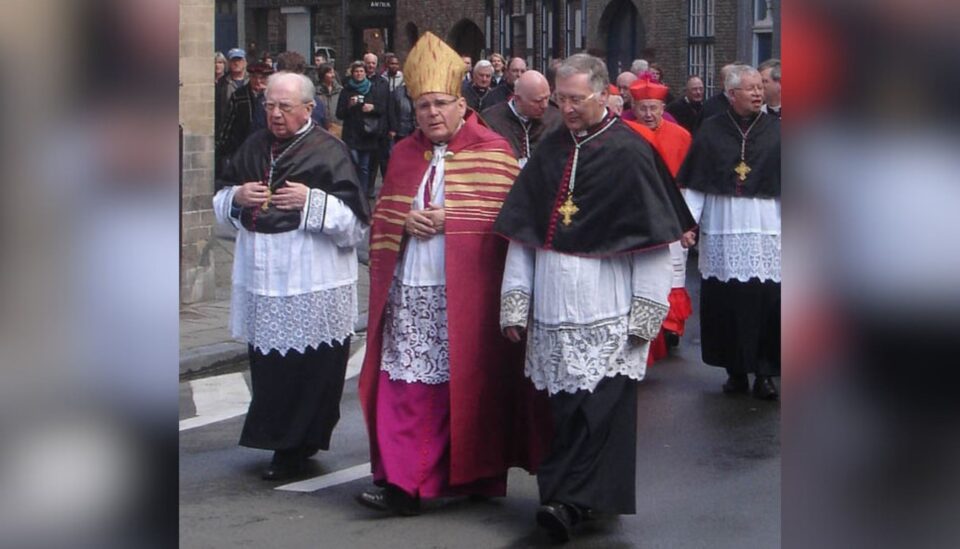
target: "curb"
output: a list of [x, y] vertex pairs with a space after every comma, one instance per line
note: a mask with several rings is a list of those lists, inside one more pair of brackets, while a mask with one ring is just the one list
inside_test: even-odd
[[221, 367], [247, 359], [247, 345], [239, 342], [222, 342], [181, 351], [179, 376], [190, 375], [196, 375], [204, 371]]

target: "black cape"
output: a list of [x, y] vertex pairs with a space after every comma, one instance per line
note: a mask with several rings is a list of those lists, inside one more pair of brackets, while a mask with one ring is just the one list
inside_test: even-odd
[[[677, 240], [695, 224], [683, 198], [665, 166], [648, 142], [617, 118], [611, 127], [583, 146], [580, 151], [572, 199], [579, 209], [568, 226], [555, 211], [566, 199], [557, 195], [574, 151], [574, 141], [568, 129], [562, 127], [544, 137], [528, 163], [519, 175], [505, 201], [494, 227], [495, 231], [509, 239], [528, 246], [576, 255], [602, 257], [663, 246]], [[591, 131], [604, 126], [608, 118]]]
[[732, 111], [703, 121], [677, 177], [678, 182], [685, 187], [706, 193], [730, 196], [771, 198], [780, 196], [780, 121], [775, 117], [761, 113], [760, 118], [749, 132], [746, 142], [745, 161], [751, 170], [742, 183], [734, 169], [740, 162], [742, 138], [731, 116], [737, 117]]
[[[221, 178], [216, 181], [217, 190], [223, 187], [237, 185], [252, 181], [267, 181], [270, 165], [271, 148], [278, 143], [278, 151], [284, 151], [275, 168], [271, 190], [275, 191], [288, 180], [321, 190], [340, 199], [349, 207], [362, 222], [369, 223], [369, 205], [360, 189], [356, 173], [347, 148], [343, 142], [314, 124], [304, 137], [298, 141], [299, 136], [286, 140], [278, 140], [267, 130], [260, 130], [251, 135], [233, 155]], [[240, 218], [242, 224], [247, 230], [264, 233], [278, 233], [299, 229], [301, 218], [301, 211], [278, 210], [270, 201], [267, 211], [256, 208], [243, 208]]]

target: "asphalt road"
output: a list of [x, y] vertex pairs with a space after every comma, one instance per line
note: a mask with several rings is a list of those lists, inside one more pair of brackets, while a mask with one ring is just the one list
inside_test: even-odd
[[[408, 518], [384, 517], [354, 502], [354, 495], [371, 485], [363, 465], [369, 460], [355, 378], [348, 380], [342, 404], [342, 419], [333, 437], [332, 450], [313, 457], [304, 480], [331, 474], [305, 487], [266, 483], [258, 477], [271, 454], [236, 446], [243, 420], [242, 415], [186, 429], [181, 421], [180, 446], [180, 547], [347, 548], [478, 548], [551, 546], [550, 540], [534, 523], [537, 495], [535, 479], [522, 470], [511, 470], [507, 498], [484, 502], [457, 499], [429, 502], [421, 516]], [[732, 397], [721, 394], [724, 371], [702, 365], [699, 359], [699, 328], [694, 316], [680, 348], [648, 370], [647, 378], [639, 385], [638, 413], [637, 514], [585, 524], [566, 547], [603, 548], [771, 548], [780, 547], [780, 405], [743, 396]], [[206, 395], [198, 404], [197, 387], [184, 382], [181, 388], [181, 420], [187, 420], [209, 408], [211, 397], [242, 402], [244, 373], [207, 380]], [[239, 406], [216, 408], [224, 417], [238, 413]], [[687, 285], [696, 304], [696, 282]], [[316, 489], [322, 482], [333, 485]]]

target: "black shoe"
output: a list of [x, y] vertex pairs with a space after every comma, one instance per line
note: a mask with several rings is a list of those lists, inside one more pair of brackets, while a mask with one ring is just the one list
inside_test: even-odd
[[554, 541], [561, 542], [569, 541], [571, 537], [571, 532], [575, 521], [573, 513], [573, 509], [566, 505], [558, 502], [553, 502], [540, 506], [536, 514], [537, 523], [546, 530]]
[[665, 330], [665, 341], [668, 348], [678, 348], [680, 341], [680, 337], [677, 333], [670, 331]]
[[779, 394], [777, 387], [771, 376], [763, 376], [757, 375], [753, 387], [753, 396], [758, 399], [771, 401], [778, 400]]
[[280, 481], [289, 479], [298, 476], [302, 469], [302, 452], [299, 450], [276, 450], [270, 464], [262, 474], [262, 479], [270, 481]]
[[747, 393], [750, 387], [748, 378], [746, 374], [728, 374], [728, 379], [722, 387], [723, 392], [728, 394], [743, 393]]
[[379, 511], [388, 512], [403, 516], [414, 516], [419, 515], [419, 499], [408, 495], [403, 490], [389, 485], [385, 488], [376, 490], [368, 490], [361, 493], [356, 496], [357, 501], [361, 504], [365, 506]]

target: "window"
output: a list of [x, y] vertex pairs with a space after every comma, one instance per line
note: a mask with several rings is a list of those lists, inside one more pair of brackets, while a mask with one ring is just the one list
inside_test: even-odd
[[493, 0], [486, 0], [485, 9], [484, 27], [485, 41], [485, 48], [487, 54], [493, 49], [493, 21], [494, 13]]
[[754, 33], [753, 44], [753, 56], [752, 63], [755, 66], [772, 57], [773, 27], [773, 11], [769, 0], [753, 0], [753, 7], [754, 13], [753, 22], [753, 29]]
[[584, 39], [583, 35], [585, 14], [581, 0], [568, 0], [566, 4], [565, 19], [566, 24], [565, 29], [565, 56], [571, 55], [584, 48]]
[[513, 0], [501, 0], [500, 4], [499, 19], [499, 47], [498, 51], [506, 58], [512, 57], [512, 35], [513, 27], [512, 22]]
[[540, 57], [539, 70], [545, 73], [552, 58], [556, 57], [556, 37], [555, 33], [556, 13], [555, 0], [544, 0], [541, 5], [541, 34]]
[[715, 0], [689, 0], [688, 43], [688, 74], [700, 76], [704, 83], [706, 96], [711, 96], [716, 92], [715, 77], [716, 72], [714, 60], [715, 25]]

